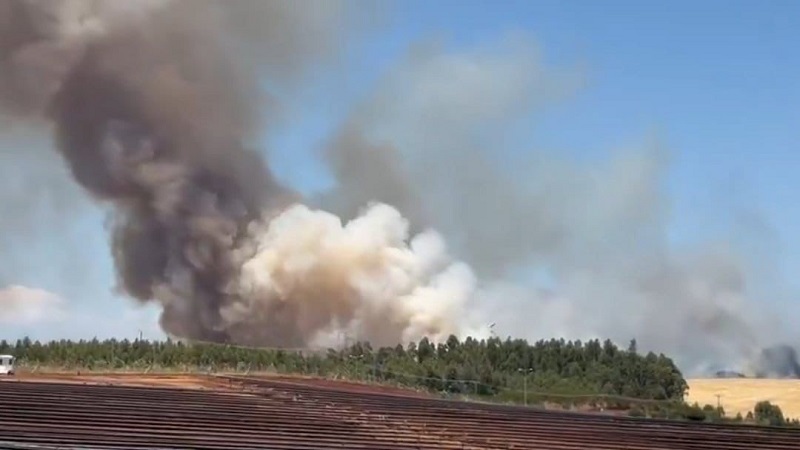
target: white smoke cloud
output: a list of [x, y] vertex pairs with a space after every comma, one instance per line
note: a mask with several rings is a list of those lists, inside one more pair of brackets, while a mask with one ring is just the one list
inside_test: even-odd
[[409, 237], [409, 224], [396, 209], [384, 204], [374, 204], [365, 209], [361, 215], [346, 223], [333, 214], [299, 205], [291, 207], [276, 217], [256, 225], [251, 230], [257, 252], [243, 264], [238, 289], [242, 303], [234, 303], [221, 311], [226, 321], [250, 328], [279, 323], [281, 318], [299, 328], [299, 334], [312, 337], [313, 345], [333, 345], [341, 343], [337, 337], [344, 333], [355, 338], [368, 339], [376, 345], [391, 345], [428, 336], [437, 340], [469, 332], [467, 310], [476, 288], [476, 280], [470, 268], [449, 255], [442, 237], [432, 229]]

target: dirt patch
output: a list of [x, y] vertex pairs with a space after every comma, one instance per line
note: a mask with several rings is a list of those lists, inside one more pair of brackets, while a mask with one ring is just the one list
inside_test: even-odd
[[329, 388], [347, 392], [373, 394], [391, 395], [407, 397], [432, 398], [431, 394], [410, 389], [385, 385], [361, 383], [352, 381], [338, 380], [331, 380], [319, 378], [301, 378], [281, 376], [263, 377], [265, 378], [280, 381], [317, 387]]
[[49, 382], [87, 384], [94, 384], [149, 387], [166, 387], [190, 389], [225, 389], [227, 383], [209, 376], [186, 374], [141, 374], [127, 373], [123, 374], [115, 373], [106, 374], [96, 373], [77, 373], [20, 373], [7, 379], [8, 381]]
[[[18, 380], [23, 381], [115, 385], [119, 386], [164, 387], [226, 391], [235, 390], [240, 390], [235, 384], [225, 379], [216, 378], [212, 375], [196, 374], [152, 373], [115, 373], [79, 372], [22, 372], [8, 379], [8, 381]], [[246, 377], [305, 385], [311, 387], [327, 388], [335, 390], [356, 393], [391, 395], [406, 397], [433, 398], [431, 394], [407, 388], [376, 384], [361, 383], [352, 381], [323, 379], [307, 376], [282, 375], [266, 373], [251, 373]], [[241, 376], [243, 374], [229, 374]]]

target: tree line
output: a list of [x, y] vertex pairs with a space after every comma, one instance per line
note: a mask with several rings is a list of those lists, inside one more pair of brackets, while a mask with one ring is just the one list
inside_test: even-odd
[[0, 352], [12, 352], [21, 364], [92, 369], [116, 369], [141, 367], [174, 368], [206, 368], [217, 371], [238, 370], [263, 371], [370, 379], [409, 385], [436, 391], [493, 396], [509, 390], [546, 391], [553, 394], [574, 395], [602, 394], [654, 400], [682, 400], [688, 387], [680, 371], [670, 358], [652, 353], [640, 356], [635, 349], [635, 340], [626, 352], [610, 342], [550, 340], [529, 344], [526, 340], [493, 338], [484, 340], [469, 338], [462, 341], [452, 335], [446, 342], [434, 344], [426, 338], [408, 345], [373, 349], [368, 342], [357, 342], [341, 350], [307, 353], [203, 343], [185, 343], [180, 341], [108, 340], [54, 341], [43, 343], [25, 338], [13, 343], [0, 341]]
[[[469, 337], [463, 341], [452, 335], [445, 342], [433, 343], [427, 338], [402, 346], [374, 348], [367, 342], [356, 342], [342, 349], [310, 352], [243, 347], [208, 343], [188, 343], [169, 339], [165, 341], [133, 340], [61, 340], [42, 343], [25, 338], [14, 342], [0, 341], [0, 353], [13, 353], [21, 367], [31, 368], [78, 370], [192, 370], [289, 373], [388, 383], [450, 395], [464, 395], [486, 400], [571, 407], [579, 405], [628, 410], [631, 415], [696, 420], [723, 421], [725, 412], [710, 406], [687, 405], [684, 400], [689, 385], [672, 359], [662, 354], [638, 353], [635, 339], [624, 350], [609, 340], [567, 341], [560, 339], [542, 340], [532, 343], [519, 339], [476, 339]], [[777, 422], [774, 404], [763, 408], [744, 420]], [[780, 413], [780, 423], [786, 422]]]

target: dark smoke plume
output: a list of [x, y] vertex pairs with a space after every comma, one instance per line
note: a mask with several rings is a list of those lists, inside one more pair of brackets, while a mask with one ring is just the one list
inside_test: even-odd
[[[372, 206], [360, 220], [344, 226], [333, 216], [299, 207], [289, 208], [299, 197], [276, 182], [260, 154], [248, 148], [263, 118], [259, 106], [265, 101], [253, 76], [259, 64], [278, 78], [295, 76], [307, 55], [318, 59], [326, 50], [313, 43], [331, 42], [318, 36], [336, 28], [338, 2], [322, 2], [314, 13], [300, 12], [292, 2], [143, 1], [139, 2], [72, 1], [52, 2], [9, 0], [0, 3], [0, 104], [4, 114], [18, 120], [51, 121], [57, 146], [77, 180], [92, 196], [113, 206], [112, 247], [121, 291], [142, 301], [157, 301], [164, 307], [160, 325], [170, 334], [192, 339], [259, 344], [303, 346], [339, 328], [356, 328], [370, 338], [392, 342], [422, 334], [451, 331], [437, 306], [420, 303], [438, 292], [452, 302], [448, 285], [471, 286], [468, 270], [442, 263], [438, 238], [424, 237], [407, 244], [407, 224], [390, 207]], [[370, 276], [383, 283], [378, 291], [367, 280]], [[291, 263], [300, 251], [305, 265]], [[287, 252], [276, 264], [274, 253]]]
[[763, 349], [757, 361], [757, 365], [755, 369], [755, 375], [758, 377], [771, 378], [800, 378], [800, 364], [796, 349], [788, 345], [777, 345]]
[[[98, 199], [112, 201], [117, 206], [113, 228], [113, 252], [123, 291], [143, 301], [167, 297], [162, 324], [167, 331], [183, 337], [228, 340], [220, 326], [217, 302], [225, 298], [224, 289], [238, 270], [229, 257], [247, 223], [287, 194], [275, 183], [258, 154], [245, 148], [243, 144], [256, 125], [257, 109], [249, 97], [258, 89], [229, 59], [227, 49], [209, 30], [215, 25], [210, 9], [198, 8], [189, 20], [188, 3], [172, 2], [148, 10], [136, 8], [141, 20], [123, 23], [123, 11], [114, 11], [116, 5], [81, 2], [4, 2], [3, 25], [3, 104], [11, 114], [43, 114], [55, 124], [56, 143], [79, 183]], [[78, 15], [91, 15], [105, 30], [69, 30], [69, 20], [92, 20]]]

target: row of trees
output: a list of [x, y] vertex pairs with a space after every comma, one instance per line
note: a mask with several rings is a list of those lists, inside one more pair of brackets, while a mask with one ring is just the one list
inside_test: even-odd
[[659, 418], [720, 423], [747, 424], [755, 424], [767, 426], [781, 426], [800, 427], [799, 419], [790, 419], [785, 417], [780, 407], [768, 401], [761, 401], [755, 404], [754, 409], [744, 416], [740, 413], [733, 417], [726, 416], [724, 408], [710, 405], [701, 406], [696, 403], [690, 405], [686, 403], [662, 404], [632, 404], [629, 410], [629, 416], [636, 417]]
[[278, 349], [260, 349], [201, 343], [186, 344], [178, 341], [110, 340], [34, 342], [26, 338], [13, 343], [0, 341], [0, 352], [12, 352], [23, 365], [89, 369], [156, 368], [166, 369], [199, 368], [218, 371], [237, 370], [266, 371], [372, 379], [450, 393], [486, 396], [510, 395], [525, 390], [560, 395], [611, 395], [643, 399], [666, 400], [682, 400], [687, 388], [686, 382], [672, 360], [663, 355], [638, 355], [634, 341], [626, 352], [609, 341], [574, 342], [561, 340], [540, 341], [530, 345], [527, 341], [495, 338], [484, 340], [468, 338], [462, 342], [452, 335], [445, 343], [433, 344], [426, 338], [410, 345], [373, 349], [369, 343], [358, 342], [343, 350], [329, 350], [323, 353], [288, 352]]
[[670, 358], [662, 354], [638, 354], [635, 340], [624, 350], [609, 341], [587, 341], [543, 340], [531, 344], [524, 340], [491, 338], [487, 340], [468, 339], [461, 341], [452, 335], [446, 342], [435, 344], [426, 339], [404, 346], [373, 348], [369, 343], [358, 342], [344, 349], [324, 352], [300, 352], [174, 341], [121, 340], [55, 341], [43, 343], [25, 338], [12, 343], [0, 340], [0, 353], [12, 353], [23, 368], [83, 370], [173, 370], [236, 371], [292, 373], [390, 383], [452, 395], [467, 395], [494, 401], [537, 403], [557, 403], [564, 406], [591, 405], [596, 407], [625, 409], [634, 416], [713, 421], [733, 420], [782, 425], [787, 423], [777, 405], [759, 404], [747, 418], [726, 419], [722, 408], [685, 404], [684, 399], [688, 386], [680, 371]]

